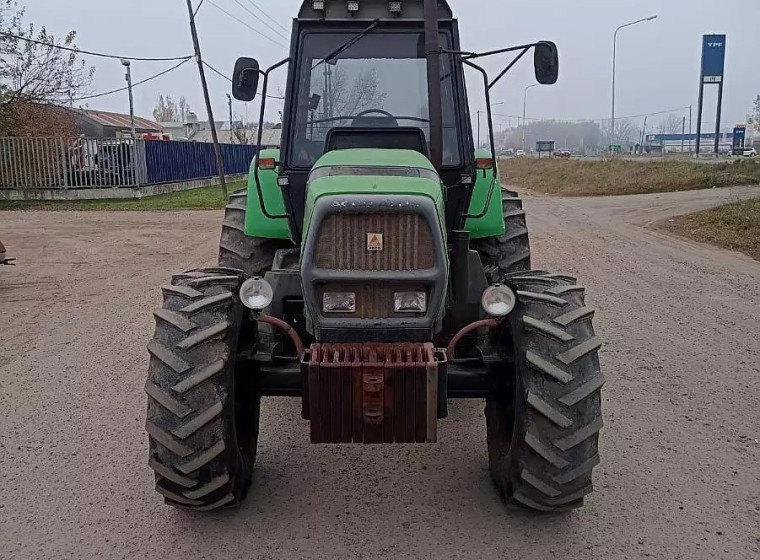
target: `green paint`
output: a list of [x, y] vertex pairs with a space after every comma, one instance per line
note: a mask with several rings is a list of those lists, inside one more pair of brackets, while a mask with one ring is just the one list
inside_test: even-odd
[[[254, 159], [250, 165], [247, 199], [245, 234], [252, 237], [279, 239], [290, 239], [290, 233], [287, 219], [271, 219], [265, 216], [261, 209], [257, 187], [254, 178], [254, 173], [256, 160]], [[259, 177], [266, 208], [269, 213], [275, 215], [285, 214], [285, 206], [282, 191], [277, 182], [278, 174], [276, 170], [259, 170]], [[276, 149], [269, 149], [260, 151], [260, 158], [274, 158], [279, 161], [280, 151]]]
[[434, 165], [424, 156], [417, 151], [396, 149], [347, 149], [345, 150], [336, 150], [326, 153], [315, 163], [314, 168], [338, 166], [379, 167], [409, 167], [425, 169], [431, 171], [435, 171]]
[[[472, 239], [500, 236], [505, 233], [505, 225], [502, 207], [500, 174], [497, 168], [497, 175], [493, 193], [486, 213], [482, 218], [474, 219], [468, 219], [465, 224], [465, 229], [469, 231]], [[468, 212], [478, 214], [482, 212], [491, 188], [493, 174], [493, 170], [482, 171], [478, 170], [473, 194]], [[491, 158], [490, 150], [478, 149], [476, 153], [476, 158]]]
[[[429, 198], [435, 203], [438, 210], [439, 222], [445, 239], [445, 216], [443, 192], [441, 183], [428, 178], [418, 177], [405, 177], [381, 175], [337, 175], [321, 177], [310, 182], [308, 187], [304, 231], [308, 232], [311, 218], [316, 201], [325, 196], [346, 195], [386, 196], [393, 195], [423, 196]], [[368, 149], [334, 151], [324, 155], [315, 165], [315, 169], [327, 167], [395, 167], [418, 168], [430, 171], [434, 170], [432, 164], [422, 155], [416, 152], [406, 150]]]

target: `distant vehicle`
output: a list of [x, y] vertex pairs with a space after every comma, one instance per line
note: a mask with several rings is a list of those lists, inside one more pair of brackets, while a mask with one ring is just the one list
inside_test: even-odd
[[571, 158], [572, 154], [570, 151], [566, 150], [562, 150], [558, 151], [554, 151], [554, 157], [558, 158], [569, 159]]
[[744, 149], [743, 156], [746, 157], [753, 157], [757, 156], [757, 150], [753, 147], [745, 147]]
[[517, 158], [518, 157], [524, 157], [526, 156], [526, 152], [523, 150], [517, 150], [515, 154]]

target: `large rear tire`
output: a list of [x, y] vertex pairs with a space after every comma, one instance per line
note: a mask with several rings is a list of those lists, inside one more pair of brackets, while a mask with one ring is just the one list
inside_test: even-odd
[[502, 204], [505, 223], [505, 234], [496, 237], [472, 240], [471, 247], [479, 252], [483, 266], [497, 269], [500, 275], [531, 270], [531, 256], [529, 236], [526, 220], [526, 214], [521, 200], [515, 192], [502, 190]]
[[260, 399], [247, 397], [245, 401], [236, 403], [235, 364], [239, 334], [243, 317], [243, 307], [238, 298], [238, 289], [241, 279], [239, 272], [225, 269], [205, 269], [174, 276], [171, 285], [163, 287], [164, 305], [155, 312], [156, 332], [148, 347], [151, 356], [147, 383], [148, 405], [146, 429], [149, 435], [149, 463], [155, 474], [156, 490], [163, 495], [167, 504], [204, 511], [237, 505], [243, 500], [250, 482], [257, 444]]
[[247, 201], [247, 191], [243, 190], [232, 195], [225, 211], [220, 242], [219, 266], [243, 271], [247, 277], [262, 276], [270, 270], [277, 251], [281, 249], [293, 249], [293, 244], [288, 240], [251, 237], [245, 235], [245, 228]]
[[539, 272], [531, 272], [506, 278], [519, 297], [510, 322], [515, 352], [515, 379], [502, 378], [499, 394], [488, 400], [486, 407], [487, 435], [491, 476], [509, 505], [543, 511], [561, 511], [581, 507], [584, 497], [592, 491], [592, 470], [599, 463], [598, 438], [602, 426], [601, 391], [604, 379], [600, 371], [598, 353], [601, 343], [595, 335], [592, 323], [594, 311], [585, 306], [584, 291], [572, 278]]

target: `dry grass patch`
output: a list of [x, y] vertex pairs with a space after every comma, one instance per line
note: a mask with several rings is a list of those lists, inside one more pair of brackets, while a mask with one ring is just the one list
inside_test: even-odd
[[714, 209], [678, 217], [664, 226], [670, 232], [702, 242], [710, 243], [728, 249], [741, 252], [755, 259], [760, 261], [760, 198], [729, 204]]
[[501, 161], [502, 181], [507, 185], [544, 194], [568, 196], [619, 195], [668, 192], [730, 186], [760, 184], [760, 160], [756, 158], [709, 164], [690, 161], [651, 161], [605, 160], [601, 161], [519, 158]]

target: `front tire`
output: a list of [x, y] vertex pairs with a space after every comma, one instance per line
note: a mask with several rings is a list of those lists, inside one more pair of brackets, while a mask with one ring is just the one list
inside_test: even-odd
[[584, 305], [584, 290], [572, 278], [539, 272], [508, 276], [506, 281], [517, 293], [518, 303], [510, 322], [514, 346], [516, 379], [513, 384], [504, 379], [501, 393], [487, 401], [486, 413], [490, 472], [494, 481], [509, 505], [541, 511], [564, 511], [582, 506], [584, 497], [592, 491], [592, 470], [599, 463], [598, 438], [602, 426], [601, 391], [604, 379], [600, 371], [598, 353], [601, 343], [595, 335], [592, 323], [594, 311]]
[[149, 435], [149, 463], [155, 474], [156, 490], [164, 497], [167, 504], [204, 511], [237, 505], [243, 500], [250, 483], [258, 435], [259, 399], [247, 399], [245, 416], [239, 415], [240, 405], [236, 401], [235, 366], [238, 338], [243, 317], [243, 307], [236, 294], [242, 278], [236, 270], [206, 269], [174, 276], [171, 285], [163, 287], [164, 305], [155, 312], [156, 332], [148, 347], [151, 356], [147, 383], [148, 405], [146, 429]]
[[479, 252], [483, 266], [497, 269], [500, 276], [516, 272], [527, 271], [531, 270], [531, 255], [529, 235], [523, 203], [516, 193], [508, 190], [502, 190], [502, 205], [505, 224], [505, 232], [502, 236], [472, 240], [471, 247]]
[[289, 240], [260, 238], [246, 236], [245, 229], [247, 202], [247, 191], [243, 190], [232, 195], [226, 208], [220, 241], [219, 260], [219, 266], [243, 271], [247, 277], [263, 276], [272, 266], [277, 251], [281, 249], [292, 249], [293, 245]]

